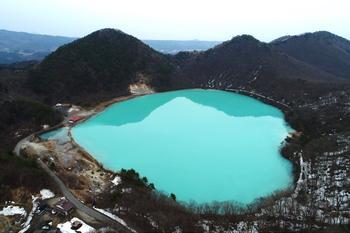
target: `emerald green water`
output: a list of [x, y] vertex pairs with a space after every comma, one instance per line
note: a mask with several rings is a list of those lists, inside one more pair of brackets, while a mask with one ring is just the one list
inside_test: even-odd
[[292, 182], [292, 164], [279, 154], [279, 148], [290, 130], [283, 118], [283, 113], [276, 108], [246, 96], [221, 91], [193, 89], [149, 95], [114, 104], [101, 113], [76, 126], [72, 130], [72, 134], [75, 140], [107, 168], [116, 170], [133, 168], [155, 185], [158, 190], [176, 194], [177, 199], [184, 201], [194, 200], [199, 203], [232, 200], [243, 203], [248, 203], [259, 197], [265, 196], [274, 191], [288, 187]]

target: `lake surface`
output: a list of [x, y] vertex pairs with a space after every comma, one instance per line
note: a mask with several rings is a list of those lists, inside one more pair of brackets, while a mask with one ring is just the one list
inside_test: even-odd
[[284, 120], [282, 112], [276, 108], [246, 96], [222, 91], [194, 89], [155, 94], [139, 97], [112, 105], [102, 112], [73, 128], [71, 132], [75, 140], [107, 168], [114, 170], [127, 169], [133, 168], [155, 185], [158, 190], [176, 194], [178, 200], [185, 201], [193, 200], [199, 203], [232, 200], [240, 202], [244, 204], [252, 202], [255, 198], [265, 196], [276, 190], [287, 188], [291, 185], [293, 180], [291, 163], [279, 154], [279, 149], [284, 139], [291, 130]]

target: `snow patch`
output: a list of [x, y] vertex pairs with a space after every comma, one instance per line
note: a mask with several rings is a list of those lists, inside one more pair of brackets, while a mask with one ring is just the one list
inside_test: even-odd
[[118, 176], [117, 176], [111, 181], [114, 185], [118, 186], [121, 182], [121, 178]]
[[[75, 217], [65, 223], [59, 224], [58, 223], [57, 228], [63, 233], [75, 233], [78, 231], [82, 233], [92, 233], [97, 231], [92, 227], [88, 225], [84, 222], [78, 218]], [[77, 221], [78, 221], [82, 223], [82, 225], [81, 227], [77, 229], [77, 231], [71, 229], [73, 221], [74, 222]]]
[[[159, 227], [157, 223], [153, 220], [151, 216], [147, 215], [149, 216], [146, 216], [146, 217], [153, 228], [154, 228], [158, 229]], [[175, 228], [177, 228], [176, 226]]]
[[48, 189], [42, 189], [40, 192], [42, 200], [47, 199], [53, 198], [55, 195], [53, 192]]
[[10, 206], [5, 207], [0, 211], [0, 215], [8, 216], [19, 215], [25, 216], [26, 214], [26, 212], [24, 208], [18, 206], [14, 206], [10, 205]]
[[172, 232], [175, 233], [182, 233], [183, 232], [181, 228], [178, 226], [176, 226], [174, 231]]
[[32, 209], [27, 218], [26, 222], [23, 225], [22, 223], [23, 229], [18, 232], [19, 233], [23, 233], [27, 231], [30, 227], [30, 224], [33, 217], [34, 213], [38, 206], [38, 203], [35, 201], [39, 198], [37, 197], [32, 196]]
[[133, 232], [137, 232], [135, 230], [127, 226], [126, 222], [114, 214], [111, 213], [103, 209], [98, 209], [100, 208], [93, 207], [94, 209], [107, 216], [115, 220], [126, 227], [131, 231]]

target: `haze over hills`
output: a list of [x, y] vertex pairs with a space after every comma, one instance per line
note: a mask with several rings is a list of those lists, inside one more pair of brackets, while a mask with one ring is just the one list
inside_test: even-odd
[[74, 38], [34, 34], [23, 32], [16, 32], [4, 30], [0, 30], [0, 64], [5, 64], [23, 61], [34, 60], [41, 60], [47, 55], [59, 47], [76, 39]]
[[143, 40], [143, 42], [147, 44], [153, 48], [154, 49], [163, 53], [170, 54], [175, 54], [182, 51], [203, 51], [211, 48], [223, 42], [219, 41], [213, 41], [191, 40]]
[[[0, 64], [7, 64], [24, 61], [35, 60], [40, 61], [46, 57], [49, 54], [54, 51], [59, 47], [63, 45], [71, 42], [79, 38], [77, 38], [58, 36], [42, 35], [23, 32], [17, 32], [5, 30], [0, 30]], [[161, 53], [174, 54], [181, 51], [206, 50], [220, 43], [219, 41], [183, 40], [146, 40], [142, 41]]]

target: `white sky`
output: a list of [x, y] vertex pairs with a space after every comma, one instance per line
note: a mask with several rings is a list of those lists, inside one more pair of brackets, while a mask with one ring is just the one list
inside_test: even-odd
[[250, 34], [263, 41], [268, 41], [287, 34], [297, 34], [322, 30], [326, 30], [350, 39], [350, 0], [228, 0], [216, 0], [212, 1], [198, 0], [64, 0], [0, 0], [0, 29], [31, 32], [36, 33], [80, 37], [96, 30], [107, 27], [120, 29], [127, 33], [142, 39], [190, 39], [213, 40], [226, 40], [241, 34]]

